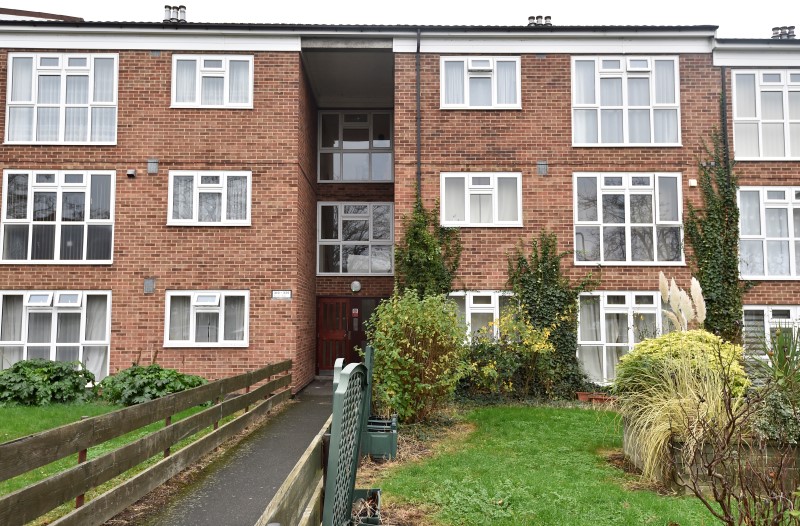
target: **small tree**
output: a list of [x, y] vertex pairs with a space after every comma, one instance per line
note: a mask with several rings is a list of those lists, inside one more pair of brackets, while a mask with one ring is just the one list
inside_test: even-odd
[[704, 325], [706, 329], [730, 342], [741, 343], [742, 339], [741, 317], [742, 313], [742, 300], [746, 287], [739, 279], [739, 210], [737, 201], [738, 179], [733, 172], [727, 149], [719, 132], [715, 130], [712, 134], [712, 149], [706, 149], [707, 154], [712, 160], [700, 163], [700, 185], [703, 209], [698, 211], [690, 202], [688, 206], [689, 213], [685, 223], [686, 240], [692, 249], [691, 262], [695, 268], [694, 273], [700, 282], [708, 308], [708, 313]]
[[438, 206], [428, 212], [421, 201], [417, 200], [411, 215], [404, 218], [405, 236], [395, 249], [395, 272], [397, 284], [400, 290], [414, 289], [421, 297], [432, 294], [448, 294], [451, 290], [451, 285], [459, 265], [462, 248], [458, 229], [441, 227], [439, 220], [439, 211]]
[[533, 394], [558, 398], [569, 398], [586, 385], [586, 378], [576, 358], [577, 340], [577, 307], [579, 294], [593, 287], [597, 283], [588, 276], [575, 285], [562, 273], [561, 261], [570, 252], [558, 252], [556, 234], [542, 231], [538, 240], [534, 239], [529, 258], [520, 248], [509, 262], [509, 282], [513, 291], [523, 305], [534, 329], [550, 330], [549, 339], [555, 351], [540, 357], [542, 367], [547, 361], [551, 373], [546, 384], [532, 385]]

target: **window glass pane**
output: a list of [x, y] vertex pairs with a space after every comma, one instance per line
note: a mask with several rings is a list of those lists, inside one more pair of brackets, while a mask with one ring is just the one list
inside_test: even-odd
[[172, 215], [173, 219], [184, 220], [189, 220], [193, 219], [193, 200], [194, 176], [175, 176], [173, 179], [173, 208]]
[[28, 174], [9, 174], [8, 177], [6, 203], [6, 219], [27, 219], [28, 190]]
[[671, 60], [655, 60], [655, 104], [672, 104], [676, 102], [675, 91], [675, 63]]
[[735, 86], [736, 118], [756, 118], [756, 99], [755, 74], [734, 74]]
[[59, 134], [59, 121], [60, 109], [57, 107], [39, 107], [37, 113], [37, 128], [36, 139], [39, 141], [57, 141]]
[[95, 102], [113, 102], [114, 98], [114, 58], [94, 58], [94, 83], [93, 98]]
[[337, 180], [341, 180], [341, 154], [335, 153], [320, 153], [320, 166], [319, 170], [320, 176], [320, 180], [324, 181]]
[[345, 153], [343, 156], [343, 180], [369, 180], [369, 153]]
[[625, 223], [625, 198], [623, 194], [605, 194], [602, 196], [603, 210], [603, 223]]
[[601, 66], [603, 70], [621, 70], [621, 60], [612, 60], [604, 59]]
[[23, 295], [4, 295], [2, 299], [2, 322], [0, 325], [0, 340], [5, 341], [22, 341]]
[[484, 194], [470, 194], [470, 223], [490, 223], [493, 221], [492, 196]]
[[90, 219], [106, 220], [111, 218], [111, 176], [102, 174], [91, 174]]
[[485, 176], [487, 177], [479, 176], [473, 176], [470, 180], [470, 186], [482, 186], [491, 187], [491, 177]]
[[789, 118], [793, 120], [800, 120], [800, 91], [791, 91], [788, 93], [789, 109]]
[[589, 61], [575, 60], [575, 73], [576, 77], [574, 85], [575, 95], [575, 104], [595, 104], [595, 60]]
[[339, 238], [338, 233], [338, 218], [339, 206], [320, 206], [320, 239], [329, 240], [334, 240]]
[[392, 173], [392, 153], [371, 153], [372, 161], [372, 175], [371, 179], [374, 181], [391, 181], [393, 176]]
[[344, 123], [354, 123], [367, 124], [369, 120], [368, 113], [345, 113], [343, 117]]
[[766, 200], [786, 200], [786, 192], [782, 190], [767, 190], [767, 195]]
[[91, 112], [92, 121], [91, 124], [91, 142], [114, 142], [116, 135], [116, 107], [94, 107]]
[[318, 270], [322, 273], [340, 272], [340, 245], [319, 245], [319, 263]]
[[491, 313], [471, 313], [470, 325], [470, 329], [473, 334], [482, 329], [487, 330], [490, 328], [490, 324], [494, 321], [494, 315]]
[[616, 367], [621, 357], [627, 354], [628, 350], [627, 346], [623, 347], [610, 347], [606, 348], [606, 381], [610, 382], [614, 380], [616, 376]]
[[578, 359], [590, 382], [599, 383], [603, 382], [603, 346], [592, 346], [580, 345], [578, 351]]
[[393, 219], [390, 205], [374, 205], [372, 208], [373, 218], [372, 229], [372, 239], [377, 240], [391, 240], [391, 228]]
[[789, 241], [771, 241], [767, 240], [767, 270], [769, 275], [774, 276], [780, 276], [789, 275], [790, 270], [789, 257]]
[[444, 87], [445, 93], [445, 104], [464, 104], [464, 61], [447, 61], [444, 63], [445, 71], [445, 83]]
[[735, 153], [736, 157], [759, 157], [758, 123], [734, 123], [734, 133]]
[[107, 376], [108, 364], [108, 346], [83, 346], [83, 363], [84, 367], [95, 375], [95, 381], [99, 382]]
[[744, 310], [744, 322], [743, 333], [744, 345], [747, 351], [754, 352], [761, 352], [765, 350], [766, 340], [766, 328], [764, 316], [764, 310]]
[[792, 157], [800, 157], [800, 123], [790, 123], [790, 149]]
[[628, 78], [628, 104], [632, 106], [650, 106], [650, 83], [649, 78]]
[[766, 216], [765, 220], [766, 228], [766, 235], [769, 237], [788, 237], [788, 210], [784, 208], [779, 209], [767, 208], [765, 212]]
[[215, 185], [215, 186], [220, 184], [220, 175], [200, 175], [200, 184], [203, 185]]
[[69, 141], [82, 142], [87, 141], [89, 125], [88, 121], [89, 109], [85, 107], [69, 107], [65, 109], [65, 116], [66, 120], [65, 127], [65, 141]]
[[603, 237], [604, 261], [626, 261], [626, 239], [624, 227], [603, 227]]
[[112, 233], [113, 227], [110, 225], [88, 225], [87, 254], [87, 260], [110, 260], [112, 251]]
[[369, 245], [342, 245], [342, 273], [349, 273], [368, 274], [370, 270]]
[[28, 318], [28, 343], [50, 343], [52, 339], [52, 335], [51, 331], [52, 327], [52, 313], [48, 312], [30, 312]]
[[33, 215], [33, 221], [56, 221], [56, 198], [57, 194], [54, 192], [34, 192]]
[[369, 220], [342, 220], [342, 239], [345, 241], [369, 241]]
[[628, 343], [628, 317], [627, 313], [605, 313], [605, 343]]
[[600, 261], [600, 227], [592, 227], [578, 226], [575, 230], [575, 248], [577, 261]]
[[629, 126], [629, 141], [632, 143], [651, 143], [650, 128], [650, 109], [645, 110], [628, 110]]
[[623, 139], [622, 116], [623, 118], [622, 110], [601, 110], [601, 143], [622, 143]]
[[8, 369], [17, 362], [23, 360], [23, 352], [24, 348], [20, 346], [0, 346], [0, 370]]
[[658, 261], [681, 261], [681, 227], [667, 227], [657, 226]]
[[465, 211], [465, 177], [446, 177], [444, 180], [445, 191], [444, 200], [444, 221], [460, 221], [462, 222], [466, 220]]
[[336, 148], [341, 147], [339, 140], [339, 114], [321, 114], [320, 148]]
[[369, 129], [353, 128], [345, 128], [343, 131], [343, 149], [369, 149]]
[[781, 82], [782, 77], [780, 73], [764, 73], [762, 76], [762, 82], [767, 83], [774, 83]]
[[50, 351], [52, 349], [48, 346], [29, 346], [27, 352], [27, 360], [39, 359], [50, 360], [51, 356]]
[[221, 217], [222, 197], [220, 193], [212, 192], [203, 192], [199, 194], [198, 209], [198, 222], [221, 222]]
[[61, 75], [39, 75], [38, 80], [37, 102], [40, 104], [59, 104], [60, 100], [61, 86]]
[[246, 104], [250, 102], [250, 66], [249, 61], [231, 60], [229, 63], [229, 102], [237, 104]]
[[12, 81], [10, 99], [12, 102], [23, 101], [32, 101], [32, 87], [33, 69], [31, 57], [14, 57], [12, 60]]
[[10, 141], [31, 141], [33, 138], [33, 118], [34, 112], [32, 107], [9, 107], [9, 121], [8, 125], [9, 129], [8, 135]]
[[604, 106], [622, 106], [622, 78], [603, 78], [600, 80], [601, 94], [601, 104]]
[[68, 75], [66, 78], [66, 104], [89, 104], [89, 77], [86, 75]]
[[600, 313], [600, 298], [597, 296], [580, 296], [579, 331], [580, 341], [595, 342], [601, 340]]
[[758, 240], [740, 240], [740, 271], [742, 275], [749, 276], [764, 276], [764, 258], [762, 241]]
[[224, 83], [224, 77], [207, 77], [203, 76], [201, 82], [201, 105], [223, 105]]
[[658, 177], [658, 187], [659, 219], [662, 221], [677, 221], [679, 218], [679, 206], [677, 177], [663, 177]]
[[371, 271], [373, 273], [392, 273], [392, 248], [389, 246], [373, 246], [371, 252], [371, 264], [372, 262]]
[[631, 252], [633, 261], [654, 261], [653, 232], [653, 227], [631, 227]]
[[497, 177], [498, 191], [498, 221], [519, 221], [518, 215], [519, 199], [517, 185], [517, 179], [509, 177]]
[[630, 69], [647, 69], [649, 66], [648, 60], [646, 59], [630, 59], [629, 64]]
[[195, 341], [199, 343], [214, 342], [219, 342], [219, 312], [197, 312], [196, 314], [195, 337], [196, 335]]
[[763, 155], [766, 157], [783, 157], [785, 152], [784, 131], [784, 123], [762, 123], [763, 149]]
[[190, 296], [169, 296], [170, 309], [169, 339], [173, 341], [187, 341], [190, 337]]
[[245, 334], [245, 298], [242, 296], [225, 296], [224, 334], [223, 339], [230, 341], [243, 341]]
[[631, 223], [653, 223], [653, 215], [652, 196], [648, 194], [634, 194], [630, 196], [631, 216]]
[[176, 77], [175, 94], [176, 102], [181, 103], [196, 103], [196, 60], [177, 60], [175, 73]]
[[597, 177], [577, 177], [577, 206], [578, 208], [577, 213], [578, 221], [596, 221], [598, 217], [597, 186]]
[[654, 142], [659, 143], [678, 143], [678, 109], [654, 109]]
[[762, 119], [783, 119], [783, 92], [779, 91], [763, 91], [761, 94], [761, 103]]
[[487, 77], [470, 77], [469, 82], [470, 98], [469, 105], [474, 107], [477, 106], [491, 106], [492, 102], [491, 83], [491, 78]]
[[372, 146], [376, 148], [388, 148], [392, 146], [391, 125], [391, 115], [388, 114], [377, 113], [373, 115]]
[[593, 109], [589, 110], [579, 110], [577, 109], [573, 111], [574, 119], [573, 139], [576, 144], [594, 144], [598, 142], [597, 111]]
[[227, 176], [227, 195], [226, 212], [228, 220], [247, 220], [247, 177], [243, 176]]
[[31, 259], [36, 260], [50, 260], [54, 259], [55, 238], [55, 225], [33, 225]]
[[62, 195], [62, 209], [61, 220], [66, 222], [75, 221], [85, 221], [85, 192], [64, 192]]
[[83, 259], [83, 247], [84, 225], [65, 225], [61, 227], [61, 237], [60, 258], [63, 260], [78, 260]]
[[57, 314], [56, 341], [58, 343], [80, 343], [80, 324], [81, 314], [69, 312], [69, 313], [62, 312]]
[[498, 60], [496, 63], [496, 82], [497, 104], [517, 104], [517, 85], [516, 70], [517, 72], [516, 62]]
[[631, 186], [640, 186], [645, 187], [650, 186], [650, 176], [633, 176], [631, 179]]
[[88, 294], [86, 300], [86, 316], [85, 339], [88, 341], [104, 341], [108, 339], [107, 324], [107, 316], [108, 300], [106, 296], [100, 295]]
[[623, 186], [623, 178], [621, 177], [613, 177], [607, 176], [603, 178], [603, 185], [606, 186], [614, 186], [619, 187]]
[[8, 260], [22, 260], [27, 259], [29, 226], [27, 225], [5, 225], [3, 244], [3, 259]]
[[221, 69], [223, 66], [223, 61], [219, 59], [203, 59], [203, 68], [210, 69]]

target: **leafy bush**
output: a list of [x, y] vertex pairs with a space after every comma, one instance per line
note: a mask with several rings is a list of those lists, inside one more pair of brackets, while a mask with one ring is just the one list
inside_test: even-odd
[[376, 413], [385, 416], [395, 412], [401, 420], [408, 422], [425, 420], [451, 397], [458, 381], [466, 372], [464, 357], [466, 328], [459, 318], [456, 305], [443, 295], [433, 295], [420, 298], [415, 291], [409, 289], [402, 293], [396, 290], [392, 297], [382, 302], [374, 312], [367, 325], [367, 333], [370, 343], [375, 349], [373, 377], [373, 397]]
[[152, 364], [147, 366], [134, 365], [111, 376], [105, 378], [100, 384], [101, 393], [102, 397], [110, 402], [128, 406], [146, 402], [173, 393], [200, 386], [206, 383], [205, 379], [199, 376], [183, 374], [173, 369], [166, 369], [157, 364]]
[[79, 362], [66, 362], [35, 359], [31, 360], [18, 361], [8, 369], [0, 372], [0, 403], [11, 403], [25, 405], [41, 405], [79, 401], [93, 397], [92, 389], [87, 389], [87, 384], [94, 382], [95, 378], [91, 372], [83, 368]]

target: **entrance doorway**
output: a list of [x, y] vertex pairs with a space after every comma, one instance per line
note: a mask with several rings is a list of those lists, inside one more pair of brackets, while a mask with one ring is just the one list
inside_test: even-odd
[[345, 363], [360, 362], [361, 358], [356, 348], [363, 349], [367, 346], [364, 322], [368, 320], [374, 310], [383, 298], [321, 297], [318, 299], [317, 326], [318, 333], [317, 342], [317, 373], [323, 374], [332, 372], [336, 358], [345, 358]]

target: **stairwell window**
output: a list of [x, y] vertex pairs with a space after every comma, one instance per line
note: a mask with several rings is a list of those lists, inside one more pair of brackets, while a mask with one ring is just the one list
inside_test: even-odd
[[247, 347], [249, 336], [248, 322], [249, 316], [249, 291], [167, 291], [166, 296], [165, 339], [164, 347]]
[[441, 220], [442, 226], [474, 227], [522, 227], [521, 173], [492, 172], [459, 173], [443, 172], [440, 180]]
[[346, 202], [342, 203], [320, 202], [318, 206], [318, 239], [317, 274], [393, 275], [393, 203]]
[[440, 70], [441, 109], [521, 109], [521, 74], [519, 57], [493, 56], [451, 57], [441, 57]]
[[251, 222], [251, 185], [252, 175], [250, 171], [232, 172], [202, 171], [169, 171], [169, 182], [168, 225], [182, 226], [249, 226]]
[[112, 145], [116, 143], [117, 120], [117, 98], [118, 58], [116, 54], [51, 54], [9, 53], [9, 72], [6, 115], [6, 142], [17, 144], [85, 144]]
[[172, 96], [172, 107], [201, 108], [253, 108], [253, 55], [173, 55]]
[[608, 145], [619, 146], [680, 145], [680, 118], [678, 57], [657, 56], [649, 57], [633, 56], [581, 57], [572, 58], [573, 146], [585, 146]]
[[800, 159], [800, 70], [744, 70], [733, 72], [734, 146], [736, 160]]

